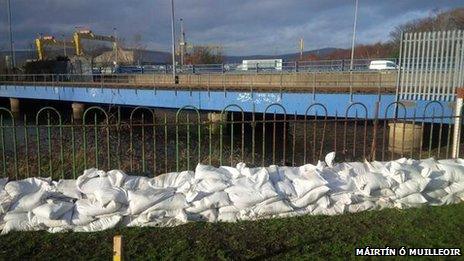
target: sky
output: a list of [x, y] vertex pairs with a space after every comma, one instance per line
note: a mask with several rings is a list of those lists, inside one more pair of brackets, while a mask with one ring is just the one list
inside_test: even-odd
[[[207, 44], [222, 45], [224, 52], [229, 55], [274, 54], [294, 53], [299, 51], [299, 39], [304, 38], [305, 50], [310, 50], [328, 47], [349, 48], [351, 44], [354, 14], [355, 0], [179, 0], [175, 0], [176, 31], [179, 32], [178, 18], [183, 18], [187, 41], [192, 44]], [[39, 34], [69, 37], [77, 27], [89, 28], [96, 33], [110, 35], [116, 27], [118, 37], [125, 39], [125, 43], [129, 45], [134, 43], [134, 39], [141, 37], [142, 45], [149, 50], [169, 51], [171, 42], [171, 12], [170, 0], [11, 0], [14, 41], [16, 49], [30, 49], [34, 38]], [[464, 2], [456, 0], [359, 0], [358, 22], [356, 38], [356, 44], [374, 43], [387, 40], [390, 32], [394, 27], [410, 20], [430, 16], [436, 9], [445, 10], [456, 7], [464, 7]], [[6, 0], [0, 0], [0, 50], [7, 50], [9, 46]]]

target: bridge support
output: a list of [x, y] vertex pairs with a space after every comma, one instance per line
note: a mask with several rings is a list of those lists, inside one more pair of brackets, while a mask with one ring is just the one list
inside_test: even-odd
[[[207, 116], [209, 121], [211, 124], [210, 126], [212, 135], [213, 134], [220, 134], [220, 124], [227, 121], [227, 113], [221, 114], [222, 113], [209, 112]], [[225, 129], [222, 130], [225, 131]]]
[[81, 103], [72, 103], [73, 117], [74, 120], [76, 121], [80, 121], [82, 120], [85, 107], [85, 105]]
[[10, 98], [10, 109], [13, 115], [14, 119], [18, 120], [20, 117], [20, 104], [19, 99], [15, 98]]

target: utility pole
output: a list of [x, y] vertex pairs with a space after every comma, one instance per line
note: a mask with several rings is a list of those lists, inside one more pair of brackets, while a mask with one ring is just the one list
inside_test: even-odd
[[66, 44], [65, 36], [66, 35], [62, 34], [63, 45], [64, 57], [68, 56], [67, 55]]
[[174, 84], [177, 84], [176, 74], [176, 70], [175, 51], [175, 25], [174, 4], [174, 0], [171, 0], [171, 25], [172, 43], [172, 68], [173, 80]]
[[179, 44], [180, 50], [180, 63], [182, 67], [184, 64], [185, 48], [186, 44], [185, 39], [185, 33], [183, 25], [183, 20], [184, 19], [180, 18], [180, 27], [181, 33], [180, 37], [181, 37]]
[[358, 4], [358, 0], [355, 0], [355, 7], [354, 22], [353, 26], [352, 45], [351, 52], [350, 71], [350, 102], [351, 102], [353, 97], [352, 88], [352, 74], [354, 67], [354, 55], [355, 47], [356, 29], [357, 22]]
[[12, 20], [11, 5], [10, 0], [7, 0], [8, 21], [9, 27], [9, 35], [10, 49], [11, 69], [14, 69], [16, 66], [16, 60], [14, 48], [14, 43], [12, 29]]
[[113, 46], [115, 54], [115, 67], [119, 64], [118, 53], [117, 35], [117, 29], [115, 26], [113, 29], [113, 33], [114, 41], [115, 41]]
[[299, 46], [300, 48], [300, 60], [304, 59], [303, 58], [304, 46], [304, 39], [302, 38], [301, 37]]

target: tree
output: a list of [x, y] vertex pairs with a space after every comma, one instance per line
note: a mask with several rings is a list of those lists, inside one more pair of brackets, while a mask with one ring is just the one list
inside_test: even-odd
[[192, 51], [186, 55], [184, 62], [186, 64], [218, 64], [223, 63], [224, 59], [224, 58], [221, 48], [206, 46], [194, 46]]

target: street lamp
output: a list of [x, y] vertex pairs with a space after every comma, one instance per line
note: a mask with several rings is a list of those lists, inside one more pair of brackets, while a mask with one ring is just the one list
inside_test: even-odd
[[353, 28], [352, 43], [351, 52], [350, 71], [350, 102], [354, 101], [353, 100], [352, 85], [352, 75], [354, 64], [354, 53], [355, 47], [356, 29], [357, 20], [358, 6], [358, 0], [355, 0], [355, 11]]
[[115, 58], [115, 61], [113, 61], [114, 66], [117, 66], [119, 64], [118, 49], [117, 31], [117, 29], [115, 26], [113, 29], [113, 35], [114, 41], [113, 46]]
[[175, 22], [174, 13], [174, 0], [171, 0], [171, 23], [172, 49], [172, 68], [173, 78], [174, 84], [177, 84], [176, 73], [175, 53], [175, 27], [174, 20]]
[[358, 0], [355, 0], [355, 12], [354, 19], [353, 30], [352, 41], [351, 54], [350, 71], [354, 70], [353, 69], [354, 63], [354, 53], [355, 47], [356, 29], [357, 22], [358, 4]]
[[8, 21], [9, 27], [9, 34], [10, 50], [11, 66], [13, 70], [16, 66], [16, 63], [14, 47], [14, 43], [12, 29], [12, 20], [11, 5], [10, 0], [7, 0]]
[[66, 47], [67, 49], [66, 43], [65, 34], [62, 34], [63, 46], [64, 57], [67, 57], [67, 52]]

